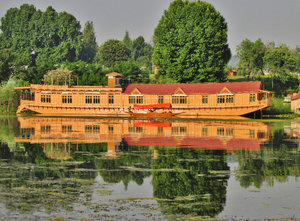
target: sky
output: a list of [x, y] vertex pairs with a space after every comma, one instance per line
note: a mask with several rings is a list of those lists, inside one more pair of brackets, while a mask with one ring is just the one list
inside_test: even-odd
[[[38, 9], [44, 11], [48, 6], [52, 6], [57, 12], [65, 11], [75, 16], [80, 21], [82, 28], [87, 21], [93, 22], [98, 44], [102, 44], [109, 39], [117, 39], [122, 40], [127, 30], [131, 38], [134, 39], [141, 35], [149, 42], [160, 19], [164, 11], [168, 9], [169, 5], [172, 0], [0, 0], [0, 17], [3, 17], [8, 9], [14, 7], [20, 7], [23, 3], [32, 4]], [[237, 45], [247, 38], [254, 41], [261, 37], [263, 42], [275, 41], [276, 45], [285, 44], [294, 49], [300, 42], [300, 0], [206, 0], [216, 8], [226, 20], [228, 27], [228, 42], [233, 55], [235, 54]]]

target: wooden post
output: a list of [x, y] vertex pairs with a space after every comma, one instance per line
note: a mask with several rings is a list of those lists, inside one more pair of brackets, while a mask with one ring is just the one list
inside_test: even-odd
[[53, 71], [51, 71], [51, 85], [53, 85]]
[[77, 74], [77, 87], [79, 84], [79, 79]]
[[70, 81], [70, 75], [71, 75], [69, 70], [69, 87], [71, 82]]

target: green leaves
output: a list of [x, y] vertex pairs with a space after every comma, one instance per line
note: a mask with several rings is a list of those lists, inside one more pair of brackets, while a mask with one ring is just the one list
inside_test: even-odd
[[[69, 14], [66, 12], [57, 13], [52, 7], [48, 7], [45, 12], [37, 11], [33, 5], [23, 4], [20, 9], [16, 8], [9, 9], [6, 14], [1, 20], [1, 26], [0, 26], [2, 33], [0, 34], [1, 42], [0, 48], [9, 48], [16, 53], [21, 64], [28, 65], [36, 63], [37, 66], [47, 62], [54, 63], [67, 60], [72, 61], [78, 60], [82, 49], [82, 35], [80, 31], [80, 24], [73, 15]], [[33, 50], [37, 53], [34, 62], [31, 54]]]
[[129, 60], [130, 56], [130, 51], [122, 41], [111, 39], [107, 41], [99, 48], [98, 55], [97, 55], [99, 59], [103, 61], [104, 65], [108, 67], [114, 67], [115, 63], [118, 61], [125, 61]]
[[212, 5], [202, 1], [193, 2], [176, 0], [171, 3], [169, 9], [164, 14], [154, 32], [154, 40], [155, 46], [153, 56], [153, 61], [155, 65], [159, 67], [160, 73], [174, 79], [178, 82], [190, 82], [219, 81], [223, 80], [225, 75], [224, 70], [225, 64], [229, 61], [230, 55], [230, 51], [227, 44], [227, 26], [223, 17], [216, 11]]

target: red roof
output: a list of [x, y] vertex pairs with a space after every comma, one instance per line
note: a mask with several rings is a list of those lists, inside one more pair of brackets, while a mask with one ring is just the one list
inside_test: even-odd
[[250, 81], [248, 82], [243, 82], [209, 83], [203, 83], [181, 84], [131, 84], [126, 87], [124, 91], [125, 94], [130, 94], [133, 90], [137, 89], [143, 94], [174, 94], [179, 87], [186, 94], [215, 94], [220, 93], [225, 86], [229, 91], [233, 93], [244, 92], [256, 92], [262, 89], [262, 85], [260, 81]]
[[300, 98], [300, 93], [299, 91], [296, 95], [292, 96], [291, 100], [295, 100], [299, 98]]

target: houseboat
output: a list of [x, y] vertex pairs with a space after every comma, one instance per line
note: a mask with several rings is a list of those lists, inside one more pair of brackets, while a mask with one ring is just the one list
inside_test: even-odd
[[30, 110], [43, 115], [78, 116], [148, 116], [149, 110], [155, 111], [155, 117], [165, 116], [167, 112], [172, 116], [196, 117], [205, 116], [238, 116], [248, 114], [265, 108], [271, 105], [269, 98], [270, 92], [263, 89], [260, 81], [224, 83], [202, 83], [180, 84], [122, 84], [122, 75], [115, 72], [107, 74], [108, 80], [108, 86], [79, 86], [77, 76], [77, 85], [73, 85], [75, 81], [71, 71], [51, 71], [44, 76], [44, 81], [40, 84], [33, 84], [23, 87], [16, 87], [16, 89], [21, 90], [20, 104], [18, 108], [17, 113], [27, 110]]

